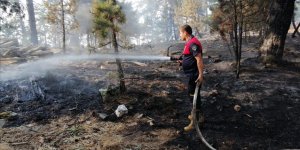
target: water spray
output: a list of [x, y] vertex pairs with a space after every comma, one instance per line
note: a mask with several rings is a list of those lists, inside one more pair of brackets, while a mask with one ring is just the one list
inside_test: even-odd
[[38, 76], [46, 73], [49, 71], [54, 70], [61, 67], [65, 62], [71, 62], [73, 63], [85, 61], [115, 61], [116, 59], [132, 61], [167, 61], [171, 59], [171, 58], [167, 56], [155, 55], [134, 55], [112, 54], [98, 54], [96, 55], [59, 55], [53, 56], [46, 58], [41, 58], [41, 59], [11, 66], [6, 67], [2, 67], [0, 71], [0, 81], [4, 81], [18, 79], [25, 77]]

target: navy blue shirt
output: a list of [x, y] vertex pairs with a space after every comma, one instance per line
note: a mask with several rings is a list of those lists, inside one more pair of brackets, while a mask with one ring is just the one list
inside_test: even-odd
[[196, 74], [198, 73], [197, 60], [195, 59], [195, 55], [196, 57], [200, 52], [200, 54], [202, 53], [202, 49], [196, 44], [191, 44], [189, 47], [190, 54], [188, 55], [183, 55], [183, 60], [182, 64], [184, 73], [187, 74]]

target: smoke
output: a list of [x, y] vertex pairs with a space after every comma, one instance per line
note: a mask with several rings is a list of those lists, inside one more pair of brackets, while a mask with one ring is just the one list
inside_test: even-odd
[[97, 55], [65, 55], [55, 56], [38, 60], [17, 65], [17, 66], [2, 67], [0, 71], [0, 81], [16, 80], [19, 79], [31, 77], [43, 76], [49, 72], [61, 69], [63, 70], [67, 68], [69, 64], [74, 64], [82, 62], [93, 61], [101, 62], [108, 61], [115, 61], [116, 58], [123, 60], [159, 60], [166, 61], [171, 59], [168, 57], [163, 56], [147, 55], [126, 55], [104, 54], [99, 54]]
[[90, 1], [82, 1], [82, 0], [78, 2], [78, 10], [75, 15], [76, 18], [79, 24], [79, 28], [81, 33], [85, 33], [89, 30], [91, 30], [92, 26], [92, 19], [91, 8], [92, 6]]

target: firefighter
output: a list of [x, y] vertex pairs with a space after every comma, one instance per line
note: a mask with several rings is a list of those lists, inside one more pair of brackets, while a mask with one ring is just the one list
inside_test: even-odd
[[[181, 40], [186, 41], [185, 47], [182, 54], [182, 64], [183, 70], [188, 79], [188, 96], [190, 101], [193, 101], [194, 94], [197, 82], [200, 83], [200, 88], [203, 81], [203, 68], [204, 68], [202, 56], [202, 46], [200, 42], [192, 33], [192, 28], [188, 25], [184, 25], [180, 27], [180, 36]], [[204, 117], [202, 112], [200, 111], [201, 105], [200, 89], [199, 87], [198, 98], [197, 96], [196, 117], [201, 125], [202, 124], [204, 123]], [[189, 132], [187, 131], [191, 131], [194, 127], [194, 123], [192, 119], [193, 118], [192, 114], [188, 116], [188, 118], [191, 122], [188, 126], [184, 127], [184, 131]]]

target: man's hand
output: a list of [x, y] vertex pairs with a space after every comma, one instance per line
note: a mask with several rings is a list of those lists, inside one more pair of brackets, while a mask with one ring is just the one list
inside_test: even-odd
[[196, 81], [194, 82], [201, 84], [203, 81], [203, 75], [199, 75]]
[[178, 63], [181, 65], [183, 61], [181, 60], [177, 60], [177, 64]]

